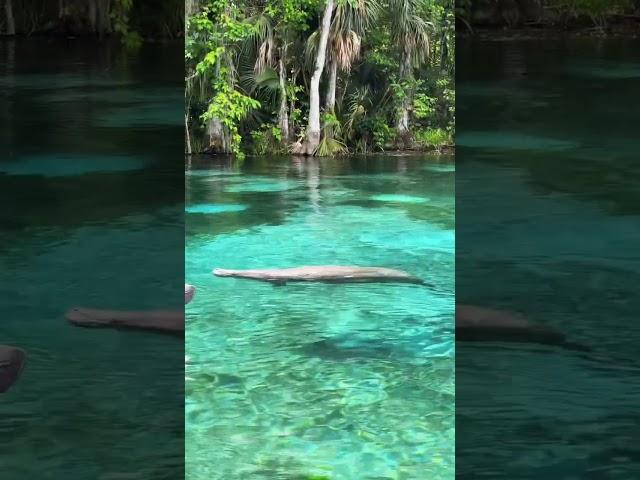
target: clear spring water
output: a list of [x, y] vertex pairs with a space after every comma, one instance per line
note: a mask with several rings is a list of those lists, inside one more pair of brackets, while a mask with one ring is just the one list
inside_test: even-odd
[[95, 44], [88, 40], [64, 41], [39, 40], [0, 41], [0, 273], [0, 343], [24, 348], [28, 360], [21, 379], [0, 398], [0, 462], [3, 480], [44, 479], [174, 479], [183, 477], [183, 340], [139, 333], [74, 328], [65, 322], [64, 311], [76, 305], [110, 309], [182, 308], [183, 256], [184, 249], [182, 168], [183, 134], [181, 126], [168, 127], [165, 118], [149, 118], [143, 129], [136, 116], [129, 125], [122, 117], [117, 124], [103, 125], [100, 120], [116, 106], [172, 108], [182, 118], [182, 45], [146, 46], [132, 57], [111, 44]]
[[569, 41], [493, 42], [463, 42], [457, 60], [458, 84], [456, 198], [456, 298], [463, 302], [518, 311], [535, 321], [555, 327], [572, 340], [595, 348], [592, 355], [541, 347], [494, 345], [457, 346], [456, 444], [457, 472], [462, 476], [503, 480], [564, 479], [622, 480], [640, 477], [640, 451], [638, 447], [638, 400], [640, 396], [640, 359], [638, 355], [640, 295], [637, 286], [640, 279], [640, 176], [636, 105], [638, 101], [637, 74], [640, 68], [639, 41], [586, 39]]
[[[187, 173], [187, 216], [186, 281], [198, 287], [195, 299], [187, 306], [186, 365], [186, 464], [188, 480], [239, 479], [452, 479], [454, 474], [454, 353], [453, 328], [454, 234], [453, 162], [446, 157], [371, 157], [359, 159], [309, 159], [249, 158], [241, 167], [225, 160], [194, 159]], [[431, 281], [438, 289], [407, 285], [290, 284], [282, 287], [239, 279], [213, 277], [212, 268], [248, 269], [301, 266], [307, 264], [373, 265], [401, 269]]]

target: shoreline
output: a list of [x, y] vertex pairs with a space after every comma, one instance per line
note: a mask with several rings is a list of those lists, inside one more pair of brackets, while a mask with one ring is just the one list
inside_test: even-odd
[[[455, 146], [451, 146], [439, 151], [435, 150], [392, 150], [380, 152], [366, 153], [353, 153], [340, 155], [320, 157], [321, 156], [310, 156], [287, 154], [267, 154], [261, 155], [247, 154], [245, 158], [263, 158], [267, 157], [288, 158], [311, 158], [315, 159], [340, 158], [373, 157], [377, 156], [400, 157], [416, 157], [426, 155], [441, 157], [455, 157]], [[190, 154], [185, 152], [185, 159], [189, 159], [198, 157], [203, 158], [233, 158], [233, 154], [226, 153], [195, 152]]]
[[[38, 40], [72, 40], [93, 41], [101, 43], [121, 43], [121, 39], [116, 34], [109, 34], [101, 37], [95, 34], [89, 33], [82, 33], [46, 32], [34, 32], [30, 34], [20, 33], [12, 35], [0, 34], [0, 42]], [[152, 36], [146, 37], [142, 36], [142, 43], [167, 43], [183, 41], [185, 36], [167, 37]]]
[[533, 24], [511, 27], [504, 25], [480, 25], [472, 26], [472, 32], [463, 24], [458, 27], [457, 38], [464, 40], [471, 40], [494, 41], [498, 42], [520, 40], [525, 41], [563, 39], [611, 39], [616, 38], [631, 39], [640, 38], [640, 15], [637, 20], [611, 24], [601, 27], [592, 24], [574, 23], [565, 25], [555, 24]]
[[[313, 156], [309, 157], [318, 159], [327, 158], [342, 158], [365, 157], [373, 157], [383, 155], [391, 157], [417, 157], [422, 155], [445, 156], [455, 156], [456, 150], [455, 145], [450, 145], [439, 150], [386, 150], [382, 152], [358, 153], [349, 153], [342, 155], [335, 155], [324, 157]], [[233, 154], [229, 153], [195, 152], [189, 153], [185, 152], [185, 158], [202, 157], [218, 158], [223, 157], [233, 157]], [[275, 153], [262, 155], [246, 154], [247, 158], [277, 157], [282, 158], [286, 157], [293, 158], [306, 158], [306, 155], [294, 155], [290, 153], [279, 154]]]

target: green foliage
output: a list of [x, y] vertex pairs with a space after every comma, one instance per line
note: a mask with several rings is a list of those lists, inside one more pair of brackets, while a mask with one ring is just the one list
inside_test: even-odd
[[283, 154], [287, 151], [283, 148], [282, 137], [282, 130], [277, 126], [269, 124], [263, 124], [259, 129], [251, 132], [252, 144], [252, 150], [255, 155]]
[[414, 114], [416, 118], [421, 120], [428, 119], [433, 115], [434, 111], [434, 106], [437, 100], [437, 99], [429, 96], [423, 93], [419, 93], [415, 95], [413, 103]]
[[120, 37], [124, 45], [129, 49], [135, 49], [140, 47], [143, 41], [142, 37], [138, 32], [130, 30], [130, 13], [134, 4], [133, 0], [116, 0], [113, 5], [110, 15], [113, 29]]
[[[207, 133], [207, 122], [215, 121], [224, 126], [223, 139], [211, 147], [240, 154], [242, 148], [249, 148], [256, 154], [278, 153], [286, 150], [296, 151], [304, 136], [309, 108], [309, 87], [316, 50], [313, 46], [319, 37], [318, 23], [325, 0], [247, 0], [243, 2], [230, 2], [226, 0], [205, 0], [189, 20], [185, 43], [185, 59], [187, 67], [187, 103], [195, 136]], [[330, 31], [325, 69], [321, 82], [321, 110], [328, 88], [331, 61], [337, 63], [336, 103], [332, 113], [323, 115], [318, 155], [339, 155], [350, 151], [366, 153], [394, 148], [399, 113], [404, 109], [409, 111], [412, 137], [419, 131], [441, 129], [452, 136], [455, 111], [453, 88], [455, 33], [453, 27], [453, 4], [451, 0], [337, 0]], [[280, 126], [287, 122], [289, 135], [286, 139]], [[411, 52], [410, 60], [403, 57], [408, 48]], [[311, 61], [305, 61], [305, 52], [311, 55]]]
[[599, 16], [613, 13], [633, 7], [633, 0], [553, 0], [547, 3], [550, 8], [557, 8], [576, 15]]
[[377, 114], [368, 118], [364, 121], [362, 126], [365, 132], [369, 132], [371, 135], [363, 135], [363, 137], [367, 142], [367, 148], [375, 150], [384, 151], [395, 139], [395, 130], [390, 125], [385, 115]]
[[283, 24], [294, 30], [306, 31], [309, 27], [309, 23], [312, 19], [316, 9], [319, 4], [318, 0], [268, 0], [265, 8], [264, 13], [273, 19], [276, 19]]
[[[104, 38], [116, 35], [126, 48], [138, 48], [145, 39], [174, 38], [184, 37], [184, 2], [179, 0], [125, 0], [97, 1], [101, 4], [96, 13], [98, 18], [90, 19], [90, 3], [86, 0], [65, 0], [60, 2], [51, 0], [13, 0], [13, 14], [15, 22], [16, 33], [29, 35], [41, 33], [46, 34], [53, 32], [71, 35], [94, 35]], [[0, 16], [0, 30], [3, 32], [6, 24], [4, 7]], [[108, 11], [101, 10], [108, 5]]]
[[238, 127], [240, 122], [244, 119], [251, 110], [260, 107], [260, 103], [256, 100], [251, 98], [232, 88], [224, 81], [217, 81], [216, 94], [209, 104], [205, 113], [201, 115], [202, 120], [206, 122], [215, 119], [219, 120], [230, 132], [231, 148], [231, 152], [242, 158], [243, 155], [240, 149], [242, 139], [239, 133]]
[[[604, 26], [612, 15], [631, 12], [637, 9], [637, 3], [632, 0], [545, 0], [544, 5], [547, 13], [545, 22], [554, 23], [558, 20], [565, 23], [582, 18], [590, 18], [596, 25]], [[494, 0], [456, 0], [456, 16], [471, 29], [472, 13], [474, 6], [491, 7]], [[496, 11], [496, 21], [507, 21], [504, 14], [509, 9], [517, 9], [522, 16], [525, 12], [518, 2], [514, 4], [506, 3], [504, 7], [499, 3]]]
[[340, 122], [334, 114], [330, 113], [325, 113], [323, 117], [323, 123], [324, 125], [321, 140], [316, 153], [319, 156], [329, 156], [342, 155], [348, 153], [348, 149], [345, 143], [341, 141], [342, 129]]
[[439, 150], [443, 147], [448, 146], [452, 144], [452, 139], [450, 133], [441, 128], [432, 129], [426, 128], [428, 129], [421, 129], [416, 132], [416, 140], [419, 145], [427, 149], [432, 149]]

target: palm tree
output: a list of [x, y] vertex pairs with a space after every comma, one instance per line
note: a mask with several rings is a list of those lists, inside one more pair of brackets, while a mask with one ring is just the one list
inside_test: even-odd
[[321, 133], [320, 118], [320, 95], [319, 90], [321, 77], [324, 70], [329, 35], [331, 24], [331, 20], [335, 5], [335, 0], [326, 0], [325, 6], [320, 28], [320, 34], [314, 68], [309, 87], [309, 110], [308, 121], [305, 140], [301, 153], [308, 155], [314, 155], [319, 145]]
[[285, 25], [274, 23], [271, 18], [261, 12], [251, 20], [255, 27], [251, 40], [255, 43], [256, 51], [254, 69], [253, 83], [257, 86], [263, 85], [268, 88], [276, 87], [279, 94], [278, 125], [281, 131], [283, 142], [287, 143], [290, 137], [289, 120], [287, 98], [287, 75], [286, 70], [289, 41], [289, 32]]
[[326, 101], [326, 112], [332, 112], [335, 108], [336, 91], [338, 72], [339, 71], [348, 73], [351, 69], [353, 62], [359, 57], [364, 34], [379, 13], [380, 6], [377, 0], [351, 0], [337, 5], [329, 33], [328, 50], [329, 78]]
[[[399, 82], [406, 85], [413, 81], [414, 68], [420, 65], [428, 59], [430, 50], [430, 38], [429, 34], [433, 24], [425, 20], [421, 15], [425, 0], [389, 0], [392, 37], [400, 52]], [[410, 116], [409, 114], [412, 102], [412, 87], [409, 85], [408, 91], [404, 92], [398, 113], [396, 127], [398, 138], [406, 144], [410, 135], [409, 126]]]

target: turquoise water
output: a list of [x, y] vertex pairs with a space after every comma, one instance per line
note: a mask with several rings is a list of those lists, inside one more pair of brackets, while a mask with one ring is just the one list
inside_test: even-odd
[[182, 44], [146, 46], [133, 57], [102, 43], [42, 40], [0, 41], [0, 271], [3, 277], [0, 287], [0, 342], [25, 349], [28, 361], [20, 380], [0, 398], [0, 476], [3, 480], [152, 478], [172, 480], [183, 477], [183, 423], [184, 353], [181, 339], [130, 332], [74, 328], [64, 320], [64, 313], [73, 306], [113, 309], [182, 309], [184, 218], [182, 172], [183, 132], [181, 126], [168, 127], [164, 118], [141, 129], [135, 119], [130, 124], [96, 127], [97, 120], [116, 98], [129, 98], [146, 105], [169, 103], [181, 113], [181, 103], [170, 102], [182, 95]]
[[[333, 480], [370, 479], [453, 479], [454, 471], [454, 351], [453, 333], [454, 231], [453, 163], [447, 158], [373, 157], [358, 159], [248, 159], [241, 167], [227, 160], [193, 159], [187, 174], [187, 216], [186, 281], [198, 287], [195, 299], [187, 306], [186, 365], [186, 464], [188, 480], [329, 478]], [[401, 269], [435, 283], [437, 290], [421, 286], [382, 284], [360, 285], [292, 284], [282, 287], [239, 279], [213, 277], [213, 268], [237, 269], [290, 267], [308, 264], [370, 265]], [[215, 208], [227, 205], [243, 205], [244, 211]]]
[[135, 157], [122, 155], [102, 156], [97, 156], [89, 154], [79, 155], [68, 154], [66, 155], [48, 154], [34, 157], [24, 156], [10, 162], [4, 162], [0, 164], [0, 172], [9, 175], [17, 175], [53, 177], [59, 177], [81, 175], [92, 173], [116, 172], [142, 169], [149, 161], [143, 157]]
[[640, 337], [638, 281], [640, 277], [640, 171], [636, 105], [639, 99], [637, 76], [640, 69], [639, 41], [591, 39], [507, 42], [465, 42], [459, 47], [456, 67], [458, 89], [456, 191], [456, 298], [461, 302], [519, 312], [532, 320], [565, 333], [571, 341], [592, 347], [592, 354], [537, 346], [494, 344], [457, 346], [456, 381], [456, 472], [463, 477], [505, 480], [580, 479], [626, 480], [640, 477], [640, 455], [637, 426], [640, 397]]

